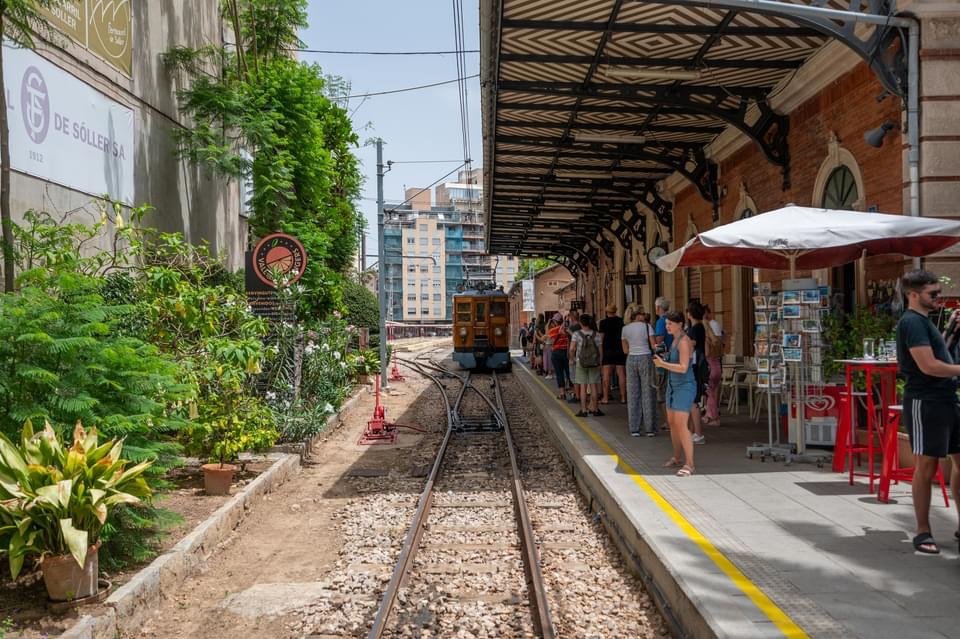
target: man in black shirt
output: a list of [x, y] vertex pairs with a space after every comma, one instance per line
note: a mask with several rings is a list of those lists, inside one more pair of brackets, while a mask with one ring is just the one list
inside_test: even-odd
[[903, 401], [903, 422], [908, 431], [915, 459], [912, 487], [917, 529], [913, 544], [917, 551], [928, 554], [938, 554], [939, 549], [931, 533], [929, 514], [932, 481], [941, 458], [950, 455], [953, 468], [950, 485], [955, 504], [960, 512], [960, 406], [958, 402], [956, 377], [960, 375], [960, 365], [954, 364], [942, 336], [927, 315], [938, 308], [941, 286], [936, 276], [928, 271], [910, 271], [902, 277], [901, 284], [909, 305], [897, 325], [896, 333], [899, 370], [906, 380]]

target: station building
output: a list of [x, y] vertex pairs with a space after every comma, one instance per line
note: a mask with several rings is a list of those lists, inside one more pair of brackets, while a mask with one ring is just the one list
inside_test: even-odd
[[[960, 74], [960, 3], [935, 0], [790, 2], [729, 0], [583, 1], [481, 0], [481, 48], [488, 232], [490, 251], [554, 259], [576, 276], [587, 311], [636, 300], [648, 311], [660, 294], [679, 306], [694, 298], [710, 304], [732, 338], [732, 352], [748, 355], [753, 332], [750, 298], [754, 281], [782, 281], [788, 274], [721, 265], [661, 272], [652, 261], [702, 231], [789, 204], [951, 218], [960, 217], [960, 98], [955, 83]], [[814, 276], [833, 289], [845, 309], [888, 302], [894, 280], [912, 263], [907, 258], [884, 256], [799, 276]], [[946, 293], [960, 296], [960, 262], [955, 249], [923, 259], [924, 266], [953, 280]], [[919, 26], [919, 60], [915, 86], [909, 74], [910, 31], [883, 25], [887, 16], [911, 16]], [[912, 209], [908, 106], [911, 90], [918, 98], [916, 208]], [[837, 13], [795, 15], [790, 6], [861, 13], [873, 20], [861, 22]]]
[[204, 168], [177, 159], [171, 132], [186, 125], [176, 103], [177, 78], [166, 69], [160, 56], [176, 46], [198, 47], [223, 44], [225, 29], [218, 0], [157, 0], [149, 2], [98, 2], [94, 0], [59, 0], [45, 13], [54, 35], [35, 38], [35, 51], [4, 45], [4, 67], [11, 142], [11, 206], [15, 222], [29, 209], [47, 211], [66, 222], [95, 222], [101, 218], [94, 201], [105, 195], [128, 206], [148, 204], [154, 208], [144, 222], [168, 232], [181, 231], [191, 243], [205, 241], [235, 269], [242, 265], [246, 230], [240, 184], [219, 178]]
[[439, 184], [435, 190], [435, 199], [430, 189], [407, 188], [403, 204], [385, 205], [384, 222], [385, 276], [388, 320], [424, 324], [449, 322], [452, 318], [453, 296], [465, 281], [490, 283], [508, 290], [517, 275], [519, 259], [513, 256], [492, 256], [487, 254], [482, 206], [481, 169], [459, 172], [457, 181]]

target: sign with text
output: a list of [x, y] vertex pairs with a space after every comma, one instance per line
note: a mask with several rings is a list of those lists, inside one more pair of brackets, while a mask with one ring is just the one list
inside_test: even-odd
[[131, 9], [130, 0], [55, 0], [49, 7], [40, 9], [51, 25], [76, 42], [94, 53], [128, 76], [132, 73]]
[[534, 282], [533, 280], [528, 279], [522, 281], [522, 311], [531, 312], [535, 311], [535, 305]]
[[8, 107], [11, 165], [15, 169], [93, 195], [107, 194], [112, 198], [131, 205], [134, 199], [134, 111], [116, 102], [29, 50], [4, 45], [4, 74]]

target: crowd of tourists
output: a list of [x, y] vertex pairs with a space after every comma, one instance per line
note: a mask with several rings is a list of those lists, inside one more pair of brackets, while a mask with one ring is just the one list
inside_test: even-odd
[[664, 467], [676, 467], [678, 477], [690, 476], [695, 470], [693, 445], [706, 443], [703, 425], [719, 425], [719, 398], [724, 344], [723, 329], [708, 307], [692, 301], [684, 313], [672, 311], [670, 301], [662, 297], [656, 299], [654, 317], [635, 305], [629, 305], [622, 317], [616, 304], [606, 306], [604, 318], [598, 321], [591, 315], [573, 310], [563, 314], [558, 312], [547, 318], [542, 314], [520, 329], [521, 346], [534, 371], [556, 382], [558, 400], [579, 404], [578, 417], [604, 416], [601, 405], [610, 404], [615, 390], [620, 402], [627, 405], [628, 428], [631, 435], [653, 437], [662, 431], [659, 404], [665, 403], [666, 428], [671, 436], [673, 454]]

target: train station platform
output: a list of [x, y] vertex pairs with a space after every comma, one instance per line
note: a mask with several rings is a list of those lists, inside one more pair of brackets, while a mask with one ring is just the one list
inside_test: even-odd
[[766, 424], [744, 416], [723, 416], [723, 426], [705, 429], [707, 444], [695, 446], [696, 475], [680, 479], [662, 465], [671, 455], [670, 437], [664, 430], [655, 438], [629, 437], [625, 404], [604, 405], [605, 417], [576, 418], [577, 405], [555, 400], [555, 384], [531, 373], [523, 359], [514, 359], [514, 373], [552, 429], [575, 473], [627, 557], [635, 564], [675, 627], [677, 636], [733, 638], [808, 637], [943, 639], [960, 635], [960, 562], [953, 534], [958, 525], [953, 504], [947, 509], [935, 491], [931, 513], [933, 528], [942, 552], [936, 556], [915, 554], [911, 542], [914, 520], [909, 484], [892, 485], [890, 504], [879, 503], [862, 478], [850, 487], [847, 476], [813, 465], [746, 459], [745, 446], [766, 438]]

